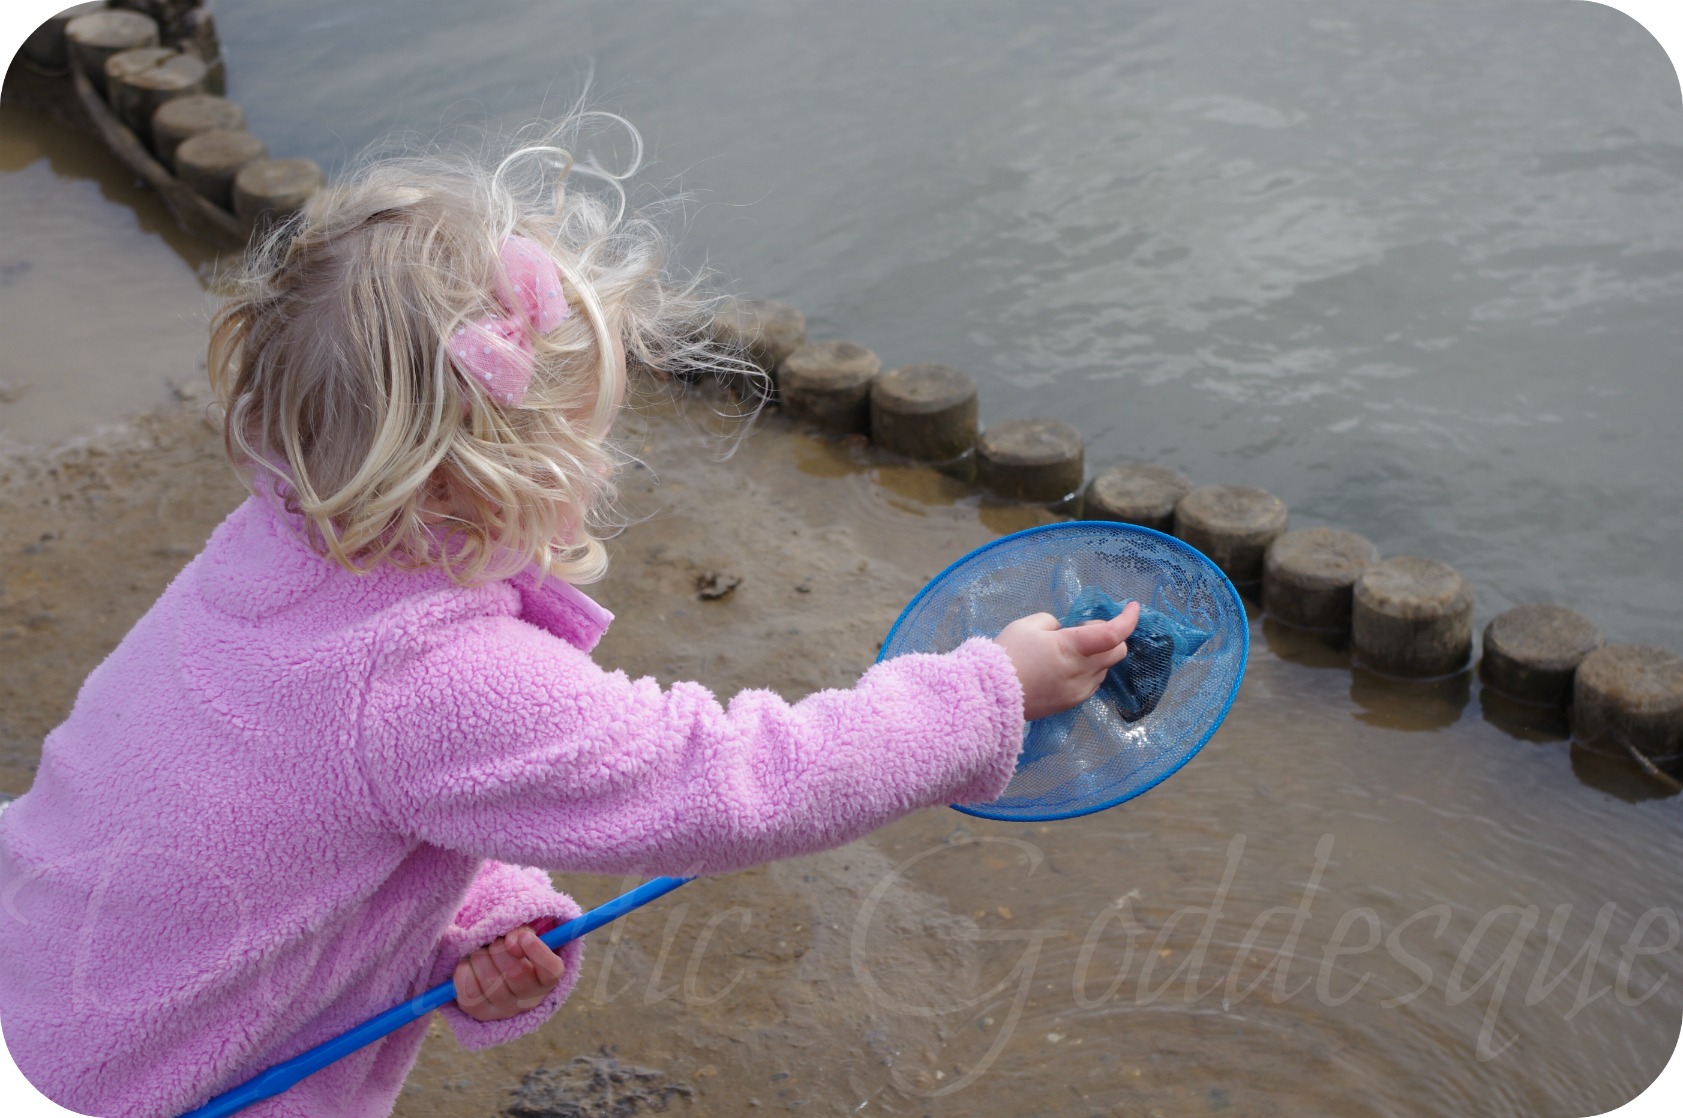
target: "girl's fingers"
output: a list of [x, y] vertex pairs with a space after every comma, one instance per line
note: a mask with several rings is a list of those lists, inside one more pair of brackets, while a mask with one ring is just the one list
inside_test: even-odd
[[512, 958], [521, 959], [525, 958], [524, 945], [525, 934], [530, 932], [530, 927], [525, 924], [509, 932], [498, 941]]
[[468, 958], [458, 961], [454, 974], [454, 985], [458, 1004], [465, 1009], [476, 1008], [485, 1002], [485, 996]]
[[1137, 626], [1141, 607], [1139, 601], [1130, 601], [1119, 615], [1110, 622], [1115, 627], [1115, 634], [1118, 641], [1125, 641], [1127, 637], [1132, 635]]
[[1096, 658], [1101, 668], [1101, 677], [1103, 671], [1107, 671], [1126, 657], [1128, 650], [1126, 641], [1120, 641], [1111, 649], [1101, 654]]
[[559, 955], [544, 943], [535, 933], [528, 931], [521, 938], [521, 945], [525, 957], [533, 967], [537, 978], [546, 988], [551, 987], [558, 983], [564, 971], [564, 964]]
[[515, 937], [511, 934], [496, 941], [490, 947], [491, 958], [498, 970], [504, 985], [516, 1003], [520, 1003], [540, 988], [531, 965], [526, 959], [515, 957], [510, 941]]
[[1061, 630], [1058, 635], [1070, 652], [1081, 657], [1090, 657], [1112, 648], [1117, 641], [1110, 636], [1110, 622], [1090, 622], [1085, 624]]
[[549, 990], [541, 984], [529, 963], [521, 961], [519, 974], [505, 975], [506, 985], [514, 1004], [522, 1009], [528, 1008], [540, 1002]]
[[469, 962], [485, 998], [488, 1003], [497, 1004], [506, 997], [506, 984], [486, 949], [482, 948], [473, 952], [469, 957]]
[[454, 975], [457, 1004], [477, 1020], [499, 1020], [539, 1005], [558, 982], [564, 971], [563, 961], [528, 928], [524, 926], [459, 960]]
[[1062, 634], [1070, 650], [1083, 657], [1105, 656], [1116, 652], [1119, 647], [1123, 651], [1110, 662], [1119, 661], [1125, 653], [1125, 640], [1133, 631], [1137, 623], [1139, 607], [1137, 602], [1130, 602], [1119, 615], [1107, 621], [1090, 623], [1063, 630]]

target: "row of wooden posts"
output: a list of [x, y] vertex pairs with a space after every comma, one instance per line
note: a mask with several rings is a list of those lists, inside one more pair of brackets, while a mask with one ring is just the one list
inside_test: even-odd
[[186, 226], [231, 248], [245, 245], [254, 229], [298, 211], [326, 181], [321, 168], [310, 159], [271, 158], [264, 142], [247, 130], [241, 106], [223, 96], [223, 74], [213, 23], [195, 0], [131, 0], [126, 4], [85, 3], [63, 11], [38, 28], [25, 45], [23, 54], [42, 72], [63, 71], [82, 95], [83, 105], [114, 151], [162, 193]]
[[[1131, 523], [1174, 535], [1204, 553], [1237, 585], [1256, 594], [1270, 617], [1295, 628], [1348, 636], [1358, 661], [1380, 674], [1416, 678], [1446, 677], [1468, 669], [1473, 651], [1474, 592], [1458, 571], [1436, 560], [1411, 555], [1382, 559], [1374, 543], [1353, 532], [1321, 527], [1288, 531], [1288, 508], [1277, 496], [1249, 485], [1195, 485], [1180, 472], [1158, 464], [1117, 465], [1087, 480], [1082, 435], [1067, 422], [1045, 418], [1010, 419], [981, 429], [976, 384], [965, 373], [941, 364], [914, 364], [886, 371], [870, 349], [845, 341], [807, 341], [805, 317], [796, 309], [772, 300], [735, 300], [718, 315], [713, 328], [769, 374], [784, 412], [831, 433], [864, 435], [888, 453], [963, 475], [999, 498], [1045, 505], [1074, 516]], [[1527, 604], [1508, 610], [1485, 626], [1479, 669], [1485, 685], [1521, 702], [1570, 709], [1573, 728], [1587, 740], [1609, 736], [1646, 766], [1683, 762], [1683, 659], [1663, 648], [1606, 642], [1600, 630], [1579, 612], [1554, 604]]]

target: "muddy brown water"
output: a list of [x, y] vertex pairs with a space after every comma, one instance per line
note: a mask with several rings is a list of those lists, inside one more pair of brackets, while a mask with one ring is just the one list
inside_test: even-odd
[[[593, 937], [577, 994], [544, 1028], [506, 1047], [467, 1055], [436, 1025], [396, 1110], [412, 1118], [497, 1115], [525, 1072], [607, 1050], [693, 1092], [669, 1097], [670, 1112], [984, 1115], [1577, 1115], [1601, 1112], [1639, 1093], [1672, 1054], [1683, 1013], [1679, 798], [1622, 762], [1574, 743], [1548, 717], [1503, 706], [1470, 678], [1406, 686], [1351, 670], [1346, 651], [1254, 619], [1248, 677], [1225, 726], [1186, 769], [1139, 801], [1079, 821], [1011, 826], [930, 810], [829, 854], [695, 883]], [[0, 460], [0, 791], [26, 793], [43, 734], [65, 714], [79, 684], [240, 496], [220, 461], [196, 379], [205, 263], [99, 154], [7, 108], [0, 120], [6, 264], [74, 271], [73, 291], [0, 286], [8, 367], [52, 359], [100, 372], [28, 421], [43, 437]], [[683, 409], [651, 402], [625, 420], [622, 438], [645, 464], [626, 473], [626, 498], [642, 519], [615, 542], [613, 572], [592, 592], [619, 615], [598, 659], [634, 673], [698, 679], [722, 695], [766, 685], [791, 698], [856, 679], [905, 601], [955, 555], [1046, 514], [985, 504], [939, 474], [880, 461], [861, 443], [815, 439], [769, 414], [728, 461], [705, 431], [706, 402]], [[566, 875], [559, 880], [587, 906], [621, 892], [627, 882]], [[169, 339], [81, 328], [90, 302], [107, 321], [156, 325]], [[696, 581], [716, 571], [742, 578], [729, 596], [701, 601]]]

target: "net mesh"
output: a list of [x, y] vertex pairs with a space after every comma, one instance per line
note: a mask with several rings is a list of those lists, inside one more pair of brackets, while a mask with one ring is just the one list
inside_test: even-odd
[[1229, 581], [1209, 559], [1181, 541], [1146, 528], [1111, 522], [1072, 522], [1035, 528], [997, 540], [964, 556], [930, 582], [905, 609], [885, 640], [879, 660], [913, 652], [946, 652], [975, 636], [995, 637], [1009, 622], [1030, 613], [1047, 612], [1069, 623], [1118, 611], [1130, 599], [1142, 604], [1141, 637], [1130, 639], [1130, 656], [1147, 660], [1146, 629], [1167, 635], [1173, 652], [1161, 652], [1144, 684], [1152, 692], [1153, 706], [1143, 713], [1124, 686], [1138, 690], [1142, 683], [1115, 677], [1078, 708], [1029, 724], [1017, 768], [1002, 797], [989, 803], [953, 805], [961, 811], [986, 818], [1026, 821], [1066, 818], [1101, 810], [1143, 793], [1184, 765], [1215, 732], [1238, 690], [1247, 657], [1249, 630], [1242, 603]]

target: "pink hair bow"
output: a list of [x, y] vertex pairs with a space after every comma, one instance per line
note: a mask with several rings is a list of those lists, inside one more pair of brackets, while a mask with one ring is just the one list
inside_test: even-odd
[[487, 317], [457, 328], [449, 340], [449, 350], [457, 369], [502, 406], [519, 407], [526, 395], [535, 366], [531, 332], [547, 333], [570, 314], [561, 290], [561, 276], [552, 259], [532, 240], [515, 234], [505, 241], [499, 254], [504, 277], [496, 297], [507, 313], [499, 317]]

